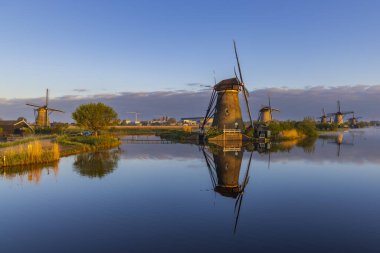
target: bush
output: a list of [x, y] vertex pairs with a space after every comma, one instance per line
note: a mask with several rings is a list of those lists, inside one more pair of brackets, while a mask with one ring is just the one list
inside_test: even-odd
[[315, 121], [307, 118], [306, 117], [303, 121], [299, 122], [296, 123], [296, 129], [305, 135], [309, 137], [314, 137], [318, 135]]
[[224, 132], [219, 131], [217, 127], [211, 127], [207, 130], [206, 135], [207, 137], [211, 138], [219, 135], [223, 133]]

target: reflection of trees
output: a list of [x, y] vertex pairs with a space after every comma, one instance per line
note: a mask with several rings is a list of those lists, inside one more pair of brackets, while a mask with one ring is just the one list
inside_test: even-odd
[[97, 177], [101, 178], [110, 173], [116, 168], [117, 168], [118, 162], [120, 158], [120, 152], [117, 150], [110, 150], [108, 151], [101, 151], [90, 153], [80, 154], [76, 156], [73, 166], [74, 166], [74, 170], [83, 176], [93, 177]]
[[299, 147], [303, 148], [304, 152], [307, 153], [314, 153], [315, 149], [315, 145], [317, 138], [315, 137], [309, 137], [304, 139], [303, 139], [299, 141], [296, 145]]
[[275, 143], [272, 143], [270, 150], [270, 152], [288, 152], [295, 147], [299, 147], [302, 148], [305, 153], [313, 153], [315, 150], [315, 145], [317, 138], [309, 137], [311, 138], [306, 138], [298, 140], [288, 140]]

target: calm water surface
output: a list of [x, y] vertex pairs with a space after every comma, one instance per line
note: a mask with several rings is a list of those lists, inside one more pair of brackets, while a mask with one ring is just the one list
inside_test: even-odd
[[234, 251], [251, 252], [380, 252], [380, 128], [347, 132], [339, 137], [318, 139], [314, 145], [288, 142], [280, 145], [272, 145], [270, 151], [264, 148], [253, 152], [249, 171], [248, 167], [252, 148], [247, 146], [242, 151], [217, 147], [202, 147], [185, 144], [161, 144], [156, 137], [140, 137], [136, 139], [149, 139], [151, 143], [129, 141], [132, 137], [126, 137], [120, 149], [63, 158], [59, 163], [48, 167], [23, 168], [1, 171], [0, 180], [0, 252], [230, 252]]

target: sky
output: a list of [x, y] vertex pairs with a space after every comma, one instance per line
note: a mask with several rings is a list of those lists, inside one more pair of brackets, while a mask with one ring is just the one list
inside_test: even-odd
[[[301, 113], [308, 115], [319, 113], [321, 106], [335, 108], [336, 99], [353, 98], [349, 90], [358, 89], [376, 91], [379, 96], [380, 64], [380, 18], [378, 14], [380, 0], [303, 0], [197, 1], [143, 1], [72, 1], [36, 0], [32, 1], [0, 0], [0, 118], [9, 118], [14, 109], [8, 105], [21, 101], [41, 101], [47, 87], [51, 90], [52, 104], [61, 105], [64, 99], [70, 105], [60, 109], [71, 112], [70, 102], [75, 97], [76, 101], [95, 101], [101, 98], [120, 98], [130, 93], [132, 98], [147, 93], [157, 98], [166, 94], [176, 94], [164, 98], [173, 100], [179, 94], [209, 94], [199, 88], [203, 85], [213, 84], [214, 74], [218, 81], [232, 76], [235, 63], [232, 40], [236, 39], [245, 83], [256, 101], [266, 100], [260, 95], [281, 89], [281, 94], [302, 91], [305, 96], [311, 96], [313, 89], [320, 89], [327, 95], [310, 102], [310, 109]], [[341, 103], [349, 105], [359, 104], [365, 117], [377, 117], [374, 107], [363, 96]], [[147, 107], [143, 113], [147, 116], [166, 113], [166, 106], [157, 104], [159, 108]], [[128, 101], [119, 101], [116, 109], [123, 113], [134, 110], [135, 106]], [[278, 102], [286, 111], [293, 110], [294, 101], [283, 101], [285, 96], [279, 96]], [[200, 113], [184, 107], [184, 111], [174, 114], [186, 116]], [[26, 117], [33, 115], [31, 109], [20, 105], [19, 114], [29, 113]], [[301, 114], [286, 112], [283, 117], [301, 117]], [[57, 120], [71, 118], [69, 113], [64, 116], [57, 116]], [[326, 97], [330, 98], [324, 104], [320, 102]], [[342, 95], [334, 93], [338, 88]], [[152, 98], [147, 103], [156, 103]]]

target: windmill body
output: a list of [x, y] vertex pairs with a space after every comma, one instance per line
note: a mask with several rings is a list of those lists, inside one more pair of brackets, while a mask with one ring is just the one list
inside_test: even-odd
[[275, 112], [280, 112], [280, 110], [275, 108], [271, 107], [271, 101], [269, 95], [268, 98], [268, 106], [262, 106], [259, 112], [259, 114], [258, 121], [261, 123], [266, 125], [266, 124], [270, 123], [273, 119], [272, 113]]
[[220, 130], [227, 129], [233, 129], [237, 128], [241, 129], [243, 126], [243, 122], [242, 115], [239, 98], [239, 93], [241, 90], [241, 86], [239, 81], [235, 78], [230, 78], [232, 79], [227, 79], [220, 82], [213, 87], [216, 92], [217, 96], [215, 108], [214, 119], [212, 126], [216, 127]]
[[36, 109], [37, 114], [36, 119], [36, 125], [40, 127], [50, 127], [50, 121], [48, 115], [48, 110], [43, 107], [39, 107], [41, 108]]

